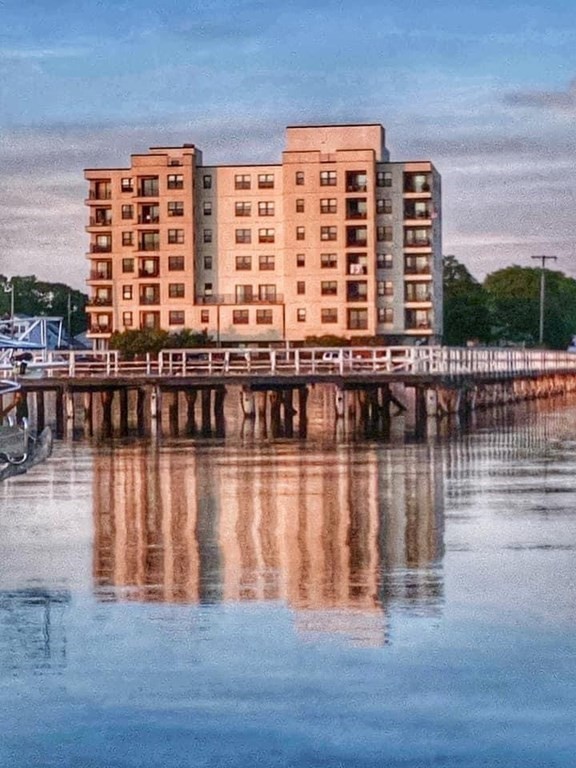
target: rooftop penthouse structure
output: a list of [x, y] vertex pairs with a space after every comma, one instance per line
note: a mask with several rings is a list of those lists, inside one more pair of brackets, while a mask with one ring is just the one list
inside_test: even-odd
[[430, 161], [390, 162], [381, 124], [290, 126], [286, 129], [286, 147], [280, 164], [204, 166], [201, 151], [191, 143], [178, 147], [153, 147], [145, 154], [133, 154], [128, 169], [87, 169], [89, 220], [89, 336], [96, 348], [106, 348], [111, 332], [137, 328], [206, 330], [220, 344], [299, 342], [310, 336], [334, 335], [350, 340], [377, 337], [382, 344], [409, 344], [421, 339], [437, 340], [442, 333], [441, 184], [439, 175]]

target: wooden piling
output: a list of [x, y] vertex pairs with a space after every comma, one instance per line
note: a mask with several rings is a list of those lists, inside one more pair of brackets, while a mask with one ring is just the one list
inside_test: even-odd
[[128, 405], [129, 407], [128, 398], [128, 388], [124, 386], [119, 389], [119, 431], [121, 436], [127, 436], [129, 431]]

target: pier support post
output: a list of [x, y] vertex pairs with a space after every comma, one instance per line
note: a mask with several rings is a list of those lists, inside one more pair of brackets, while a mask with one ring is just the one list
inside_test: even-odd
[[55, 392], [55, 400], [56, 438], [62, 439], [64, 435], [64, 404], [63, 391], [62, 387], [58, 387]]
[[36, 428], [39, 435], [45, 427], [45, 403], [44, 392], [41, 390], [37, 390], [35, 395], [36, 399]]
[[309, 394], [308, 386], [303, 386], [298, 388], [298, 410], [299, 416], [298, 427], [299, 437], [304, 438], [307, 436], [308, 417], [307, 414], [307, 402]]
[[170, 391], [170, 398], [168, 408], [169, 428], [171, 436], [175, 436], [178, 434], [179, 424], [179, 394], [178, 390]]
[[93, 397], [92, 392], [85, 392], [83, 395], [83, 426], [85, 435], [89, 437], [93, 435]]
[[226, 390], [223, 385], [215, 390], [214, 401], [214, 414], [216, 431], [217, 437], [223, 437], [225, 433], [225, 428], [224, 405], [226, 394]]
[[136, 418], [138, 435], [142, 436], [145, 432], [145, 413], [146, 391], [142, 386], [137, 389], [136, 402]]
[[248, 388], [242, 388], [241, 395], [241, 405], [243, 413], [245, 418], [254, 418], [255, 414], [254, 393]]
[[289, 438], [293, 437], [293, 427], [294, 415], [296, 412], [293, 406], [293, 391], [290, 387], [283, 392], [283, 402], [285, 434]]
[[109, 437], [113, 434], [112, 413], [112, 409], [114, 394], [114, 390], [106, 390], [101, 392], [102, 412], [102, 430], [105, 437]]
[[212, 393], [211, 389], [207, 388], [201, 390], [201, 429], [203, 434], [210, 434], [211, 430], [211, 399]]
[[128, 391], [127, 387], [121, 387], [119, 391], [119, 428], [121, 436], [128, 436]]
[[186, 410], [186, 432], [193, 435], [196, 431], [195, 406], [198, 392], [195, 389], [185, 390]]
[[346, 391], [340, 388], [336, 388], [335, 393], [335, 412], [337, 418], [344, 418], [346, 414]]
[[271, 391], [270, 402], [271, 428], [273, 438], [281, 435], [281, 411], [282, 397], [280, 392], [276, 390]]
[[427, 427], [427, 416], [426, 393], [426, 389], [423, 385], [414, 387], [415, 399], [415, 432], [417, 437], [423, 437], [426, 435]]
[[64, 406], [66, 421], [66, 432], [68, 437], [72, 437], [74, 429], [74, 419], [75, 415], [74, 410], [74, 397], [72, 391], [66, 390], [64, 394]]

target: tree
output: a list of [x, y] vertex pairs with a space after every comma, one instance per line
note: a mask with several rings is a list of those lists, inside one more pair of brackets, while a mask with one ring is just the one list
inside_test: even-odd
[[466, 267], [453, 256], [444, 256], [443, 263], [444, 319], [444, 344], [460, 346], [471, 340], [486, 342], [490, 341], [490, 318], [486, 291], [482, 286], [471, 274]]
[[[15, 314], [34, 316], [47, 316], [62, 317], [67, 331], [70, 318], [70, 331], [73, 336], [85, 330], [87, 326], [85, 311], [87, 296], [81, 292], [61, 283], [54, 283], [37, 280], [36, 276], [15, 276], [9, 280], [6, 276], [0, 275], [0, 282], [3, 288], [11, 284], [14, 294], [13, 299]], [[0, 293], [0, 314], [6, 314], [10, 312], [11, 306], [11, 293], [3, 290]]]
[[163, 349], [199, 348], [211, 346], [212, 342], [211, 338], [206, 331], [199, 332], [185, 329], [173, 335], [167, 331], [159, 329], [132, 329], [113, 333], [109, 343], [110, 348], [120, 351], [122, 358], [126, 360], [132, 360], [137, 356], [148, 354], [156, 355]]
[[[539, 338], [540, 292], [541, 271], [539, 268], [511, 266], [487, 275], [484, 283], [494, 324], [494, 334], [497, 339], [530, 344], [536, 344]], [[568, 277], [561, 272], [546, 270], [546, 287], [544, 325], [544, 345], [551, 348], [565, 349], [576, 330], [576, 280]]]

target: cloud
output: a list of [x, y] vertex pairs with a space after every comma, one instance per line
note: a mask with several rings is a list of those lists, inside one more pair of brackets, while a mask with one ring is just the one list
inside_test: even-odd
[[38, 60], [64, 58], [75, 58], [84, 56], [89, 53], [89, 49], [83, 48], [61, 47], [63, 48], [0, 48], [0, 60]]
[[517, 107], [529, 107], [539, 109], [543, 109], [567, 111], [572, 111], [576, 110], [576, 79], [572, 79], [569, 83], [566, 89], [562, 91], [521, 91], [509, 93], [504, 96], [504, 103]]

